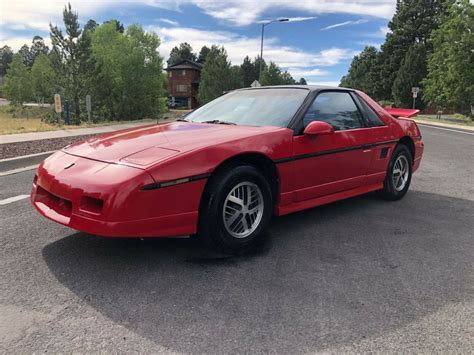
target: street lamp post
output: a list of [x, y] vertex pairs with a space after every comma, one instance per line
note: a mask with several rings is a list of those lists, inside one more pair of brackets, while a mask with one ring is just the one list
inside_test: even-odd
[[287, 18], [282, 18], [280, 19], [273, 20], [266, 22], [262, 23], [261, 32], [261, 50], [260, 57], [259, 76], [259, 81], [261, 81], [262, 70], [263, 60], [263, 50], [264, 32], [265, 26], [267, 26], [273, 23], [278, 22], [286, 22], [290, 20]]

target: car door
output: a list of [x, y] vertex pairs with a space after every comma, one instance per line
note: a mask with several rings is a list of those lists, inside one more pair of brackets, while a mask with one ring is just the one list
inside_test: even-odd
[[365, 98], [356, 93], [351, 93], [351, 95], [356, 102], [360, 111], [364, 118], [365, 123], [367, 127], [366, 131], [368, 133], [364, 139], [364, 144], [370, 144], [372, 148], [372, 158], [364, 181], [364, 185], [370, 185], [380, 183], [384, 181], [388, 165], [392, 152], [399, 140], [389, 125], [384, 122], [376, 111], [370, 106], [366, 100], [367, 99], [371, 99], [365, 95]]
[[360, 111], [350, 93], [346, 91], [322, 91], [315, 98], [313, 102], [303, 117], [303, 123], [304, 127], [314, 120], [323, 121], [332, 125], [335, 131], [333, 134], [312, 136], [302, 134], [294, 136], [293, 141], [294, 158], [293, 162], [294, 176], [294, 196], [295, 202], [302, 201], [352, 189], [362, 186], [372, 157], [372, 147], [365, 142], [370, 141], [370, 136]]

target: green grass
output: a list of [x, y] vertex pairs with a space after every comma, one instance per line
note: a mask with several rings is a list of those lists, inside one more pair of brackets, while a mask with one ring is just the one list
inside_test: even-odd
[[41, 117], [49, 111], [49, 108], [31, 107], [27, 107], [23, 109], [14, 109], [9, 106], [0, 106], [0, 134], [9, 134], [31, 132], [38, 132], [56, 130], [60, 128], [41, 121]]
[[467, 126], [474, 127], [474, 121], [472, 120], [468, 117], [461, 115], [457, 114], [451, 115], [441, 115], [440, 119], [436, 118], [436, 115], [425, 115], [421, 114], [413, 118], [427, 121], [433, 123], [438, 123], [453, 124], [463, 126]]
[[[120, 123], [129, 123], [135, 121], [106, 121], [98, 123], [91, 123], [83, 122], [79, 125], [60, 125], [62, 126], [47, 123], [42, 121], [41, 118], [50, 111], [50, 107], [24, 107], [23, 109], [15, 108], [8, 106], [0, 106], [0, 135], [7, 134], [52, 131], [56, 130], [94, 127], [117, 124]], [[170, 110], [163, 115], [163, 118], [171, 119], [179, 117], [186, 113], [185, 111]]]

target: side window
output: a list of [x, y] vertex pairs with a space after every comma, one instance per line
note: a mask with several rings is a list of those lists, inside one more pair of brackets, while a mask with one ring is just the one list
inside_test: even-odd
[[367, 104], [365, 100], [357, 95], [354, 95], [359, 103], [363, 111], [365, 117], [370, 127], [377, 126], [383, 126], [384, 124], [383, 122], [370, 106]]
[[335, 130], [345, 130], [358, 128], [362, 128], [363, 126], [360, 114], [357, 107], [354, 102], [349, 93], [343, 92], [322, 92], [317, 96], [308, 110], [304, 117], [304, 127], [312, 121], [323, 121], [332, 125]]

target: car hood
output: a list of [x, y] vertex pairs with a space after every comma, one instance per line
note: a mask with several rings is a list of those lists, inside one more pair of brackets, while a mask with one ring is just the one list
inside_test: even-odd
[[63, 152], [73, 155], [110, 163], [117, 163], [146, 168], [161, 161], [185, 152], [209, 146], [260, 134], [274, 130], [283, 129], [276, 127], [239, 126], [183, 122], [179, 121], [164, 124], [152, 125], [118, 131], [89, 139], [85, 141], [73, 144], [64, 148]]

